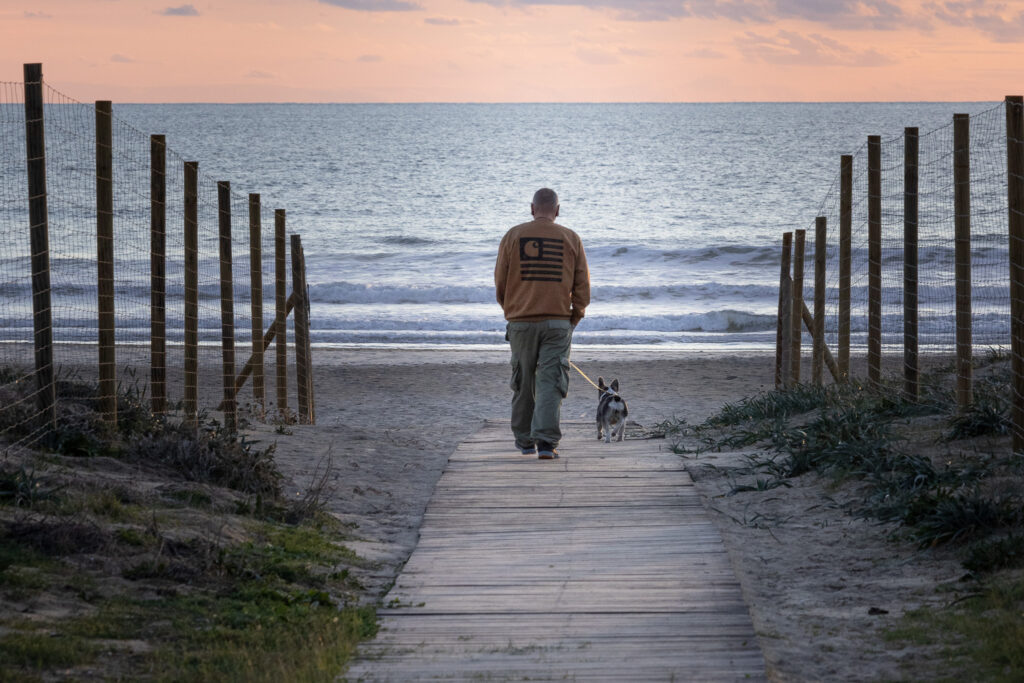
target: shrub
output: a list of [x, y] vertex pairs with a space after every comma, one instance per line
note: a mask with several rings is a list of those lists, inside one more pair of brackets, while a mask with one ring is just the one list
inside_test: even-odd
[[161, 431], [140, 436], [131, 441], [123, 454], [130, 459], [161, 463], [170, 467], [189, 480], [230, 488], [244, 492], [273, 498], [279, 496], [281, 476], [273, 460], [274, 445], [263, 450], [254, 448], [255, 444], [236, 434], [228, 431], [212, 420], [193, 427], [185, 423], [164, 425]]

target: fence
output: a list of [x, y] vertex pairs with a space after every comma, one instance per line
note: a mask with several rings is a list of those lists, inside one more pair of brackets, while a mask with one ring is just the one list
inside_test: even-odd
[[[826, 367], [836, 383], [849, 379], [851, 348], [866, 352], [868, 382], [877, 386], [887, 365], [902, 371], [904, 395], [915, 401], [920, 393], [920, 354], [926, 353], [955, 355], [957, 405], [966, 410], [973, 402], [973, 355], [975, 349], [1010, 350], [1013, 376], [1012, 427], [1014, 452], [1024, 452], [1024, 122], [1020, 97], [1007, 97], [1005, 101], [974, 115], [954, 114], [949, 124], [926, 133], [910, 126], [891, 140], [872, 135], [856, 154], [841, 156], [836, 180], [823, 201], [811, 235], [805, 229], [783, 235], [776, 362], [776, 386], [788, 387], [799, 381], [803, 330], [812, 338], [811, 382], [822, 384]], [[810, 295], [804, 296], [804, 262], [815, 264]], [[813, 314], [805, 300], [813, 300]]]
[[[264, 210], [258, 194], [241, 195], [226, 181], [216, 182], [200, 173], [198, 162], [181, 159], [160, 135], [146, 135], [118, 118], [111, 102], [80, 103], [43, 84], [41, 64], [25, 65], [25, 83], [0, 83], [0, 343], [0, 441], [5, 448], [30, 444], [54, 432], [62, 418], [54, 384], [70, 374], [98, 382], [98, 411], [116, 425], [118, 401], [127, 384], [147, 394], [154, 413], [178, 412], [193, 422], [206, 410], [221, 410], [226, 427], [236, 429], [243, 386], [251, 376], [253, 414], [315, 421], [304, 258], [299, 235], [291, 235], [292, 292], [288, 294], [285, 210]], [[275, 342], [276, 394], [267, 399], [264, 353]], [[287, 372], [287, 338], [297, 340], [295, 373]], [[273, 278], [262, 278], [267, 260], [272, 261]], [[263, 302], [270, 302], [272, 322], [267, 326]], [[297, 398], [298, 415], [289, 411], [289, 396]], [[295, 392], [288, 392], [288, 374], [296, 375]], [[236, 374], [237, 358], [250, 358]], [[248, 232], [238, 229], [238, 222], [248, 222]]]

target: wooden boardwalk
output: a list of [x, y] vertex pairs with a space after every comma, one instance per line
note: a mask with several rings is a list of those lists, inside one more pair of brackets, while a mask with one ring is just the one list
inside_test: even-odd
[[508, 424], [494, 422], [460, 444], [449, 461], [427, 509], [419, 543], [381, 608], [378, 638], [364, 644], [345, 678], [350, 681], [477, 680], [731, 681], [764, 679], [764, 663], [740, 589], [720, 538], [708, 518], [689, 477], [675, 455], [661, 450], [661, 441], [598, 442], [592, 425], [568, 424], [558, 460], [544, 462], [513, 449]]

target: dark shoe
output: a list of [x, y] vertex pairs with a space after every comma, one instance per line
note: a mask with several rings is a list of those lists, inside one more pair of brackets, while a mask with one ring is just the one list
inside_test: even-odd
[[558, 458], [558, 453], [555, 447], [545, 442], [538, 442], [537, 446], [539, 450], [538, 459], [554, 459]]
[[532, 446], [527, 447], [522, 447], [521, 450], [522, 454], [527, 455], [531, 455], [537, 453], [536, 447]]

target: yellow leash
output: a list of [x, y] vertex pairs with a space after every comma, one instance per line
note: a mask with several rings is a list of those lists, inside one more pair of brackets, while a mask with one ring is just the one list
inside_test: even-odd
[[[575, 369], [584, 379], [596, 389], [602, 392], [606, 391], [606, 389], [603, 389], [596, 384], [576, 365], [571, 361], [569, 361], [569, 365]], [[608, 388], [607, 391], [611, 391]]]

